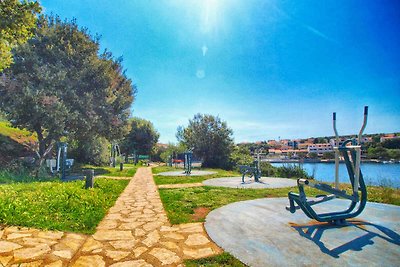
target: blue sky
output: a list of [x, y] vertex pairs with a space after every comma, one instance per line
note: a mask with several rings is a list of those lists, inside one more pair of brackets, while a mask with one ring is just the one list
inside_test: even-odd
[[86, 27], [94, 34], [100, 33], [102, 49], [107, 48], [116, 56], [123, 56], [127, 74], [138, 88], [138, 95], [132, 107], [132, 115], [151, 120], [159, 132], [161, 142], [176, 142], [175, 133], [179, 125], [185, 126], [195, 113], [216, 114], [233, 129], [235, 142], [333, 135], [331, 113], [335, 110], [338, 114], [338, 128], [340, 134], [350, 134], [358, 132], [362, 121], [362, 109], [364, 105], [370, 105], [370, 115], [366, 133], [400, 131], [400, 2], [395, 0], [380, 1], [370, 0], [279, 1], [275, 0], [170, 0], [109, 0], [41, 0], [45, 13], [57, 14], [63, 18], [76, 18], [79, 25]]

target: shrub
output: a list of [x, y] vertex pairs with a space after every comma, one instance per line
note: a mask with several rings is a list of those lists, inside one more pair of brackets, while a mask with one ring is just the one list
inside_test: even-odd
[[277, 176], [280, 177], [290, 178], [294, 177], [299, 178], [312, 178], [312, 177], [308, 175], [308, 174], [303, 168], [300, 164], [286, 164], [281, 167], [278, 167], [277, 170]]

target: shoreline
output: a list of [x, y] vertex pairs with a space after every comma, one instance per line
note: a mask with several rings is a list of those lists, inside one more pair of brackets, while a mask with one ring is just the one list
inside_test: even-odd
[[[261, 162], [278, 163], [335, 163], [335, 159], [329, 160], [331, 159], [281, 159], [273, 158], [271, 159], [262, 159]], [[363, 163], [367, 163], [386, 164], [400, 164], [400, 161], [388, 161], [373, 159], [362, 159], [361, 162]], [[339, 163], [344, 163], [344, 161], [340, 159]]]

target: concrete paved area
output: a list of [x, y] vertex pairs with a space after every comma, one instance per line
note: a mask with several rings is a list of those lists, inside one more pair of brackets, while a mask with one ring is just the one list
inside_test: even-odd
[[0, 228], [0, 266], [80, 266], [84, 267], [121, 266], [183, 266], [183, 259], [196, 259], [218, 254], [222, 251], [210, 240], [205, 231], [202, 223], [192, 223], [173, 226], [169, 223], [158, 193], [157, 188], [153, 180], [150, 168], [139, 168], [133, 178], [105, 217], [98, 226], [95, 234], [91, 236], [69, 233], [46, 231], [42, 231], [35, 229], [12, 227]]
[[282, 178], [268, 177], [261, 177], [260, 182], [254, 182], [253, 178], [251, 179], [245, 178], [245, 183], [242, 183], [242, 177], [226, 177], [224, 178], [220, 178], [210, 179], [203, 181], [203, 185], [214, 186], [226, 187], [233, 188], [261, 188], [277, 188], [292, 187], [298, 185], [295, 179]]
[[[289, 200], [286, 198], [272, 198], [233, 203], [213, 211], [207, 216], [205, 227], [210, 237], [222, 248], [250, 266], [381, 266], [400, 266], [400, 207], [396, 206], [374, 203], [368, 203], [366, 208], [360, 216], [350, 221], [347, 226], [337, 227], [311, 220], [300, 211], [292, 214], [284, 209]], [[327, 203], [319, 205], [319, 212], [347, 209], [347, 200], [334, 200]]]
[[[157, 175], [166, 176], [188, 176], [188, 175], [185, 174], [183, 170], [178, 170], [180, 171], [176, 171], [162, 172], [157, 174]], [[211, 175], [216, 173], [218, 172], [210, 171], [206, 171], [192, 170], [190, 175], [189, 176], [199, 176]]]

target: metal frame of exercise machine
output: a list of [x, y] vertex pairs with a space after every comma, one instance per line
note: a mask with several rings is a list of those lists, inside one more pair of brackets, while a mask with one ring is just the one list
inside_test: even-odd
[[[334, 224], [344, 224], [346, 219], [352, 218], [358, 216], [364, 210], [367, 200], [367, 190], [360, 167], [361, 159], [361, 138], [367, 124], [368, 111], [368, 107], [364, 106], [364, 120], [357, 139], [348, 139], [339, 146], [339, 135], [336, 126], [336, 112], [333, 113], [333, 127], [335, 134], [335, 145], [334, 149], [335, 155], [335, 187], [322, 183], [314, 183], [307, 179], [298, 179], [297, 182], [299, 190], [299, 194], [289, 192], [288, 196], [290, 205], [285, 208], [294, 214], [297, 209], [301, 209], [309, 218], [322, 222], [328, 222]], [[346, 210], [326, 213], [317, 213], [311, 206], [329, 201], [336, 198], [342, 198], [352, 201]], [[339, 190], [339, 163], [340, 155], [345, 162], [352, 188], [352, 193], [348, 194], [345, 190]], [[308, 200], [304, 190], [304, 185], [309, 186], [328, 193], [330, 195], [321, 195], [316, 197], [316, 199]]]
[[186, 175], [190, 175], [191, 174], [192, 164], [192, 158], [193, 152], [189, 150], [185, 152], [184, 153], [184, 172]]

